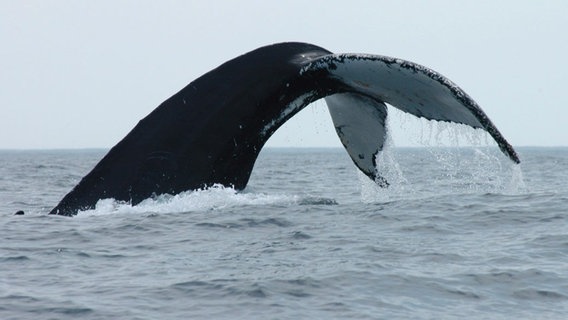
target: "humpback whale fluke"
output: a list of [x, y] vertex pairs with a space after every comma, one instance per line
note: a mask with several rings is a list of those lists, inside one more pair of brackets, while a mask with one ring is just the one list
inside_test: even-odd
[[246, 186], [258, 154], [269, 137], [288, 119], [315, 100], [325, 98], [337, 133], [355, 165], [370, 178], [383, 185], [388, 183], [376, 173], [376, 154], [382, 149], [385, 136], [386, 103], [416, 116], [432, 120], [455, 122], [486, 130], [495, 140], [502, 151], [514, 162], [520, 162], [515, 151], [476, 103], [462, 90], [443, 76], [425, 67], [404, 60], [375, 55], [359, 54], [334, 54], [320, 47], [304, 43], [281, 43], [260, 48], [229, 61], [202, 76], [165, 101], [135, 126], [61, 201], [49, 214], [74, 215], [80, 210], [93, 208], [99, 199], [112, 198], [136, 204], [155, 194], [173, 194], [218, 184], [242, 189]]

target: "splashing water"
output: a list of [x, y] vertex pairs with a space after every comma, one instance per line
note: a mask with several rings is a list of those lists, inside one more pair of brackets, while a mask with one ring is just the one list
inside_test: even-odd
[[520, 164], [511, 164], [511, 178], [509, 183], [504, 191], [505, 194], [511, 194], [511, 195], [529, 192], [528, 188], [525, 183], [523, 173]]
[[389, 128], [387, 119], [387, 133], [382, 150], [375, 155], [376, 159], [376, 171], [377, 175], [385, 179], [389, 184], [388, 188], [381, 187], [362, 173], [358, 171], [358, 177], [361, 184], [361, 198], [364, 203], [369, 203], [384, 202], [390, 200], [407, 192], [412, 188], [405, 176], [397, 159], [396, 151]]
[[[424, 193], [428, 193], [428, 189], [418, 190], [413, 187], [416, 178], [426, 179], [427, 183], [440, 192], [448, 194], [455, 193], [470, 193], [475, 192], [517, 194], [526, 190], [520, 165], [513, 163], [501, 153], [488, 133], [480, 129], [474, 129], [465, 125], [425, 120], [412, 117], [399, 111], [391, 112], [395, 108], [389, 108], [389, 114], [386, 121], [387, 135], [383, 150], [376, 155], [377, 169], [378, 174], [386, 179], [391, 185], [387, 188], [379, 187], [362, 174], [358, 175], [361, 186], [361, 197], [363, 202], [382, 202], [395, 200], [400, 198], [419, 197]], [[414, 159], [416, 164], [423, 169], [422, 172], [408, 172], [408, 168], [402, 167], [397, 158], [402, 156], [407, 157], [415, 157], [411, 149], [403, 149], [395, 148], [392, 129], [397, 124], [407, 132], [407, 127], [418, 128], [420, 133], [413, 136], [418, 147], [427, 149], [427, 156]]]
[[147, 199], [134, 206], [127, 202], [122, 201], [118, 201], [112, 198], [99, 200], [94, 209], [90, 210], [80, 211], [77, 216], [82, 217], [115, 214], [145, 214], [149, 213], [156, 214], [181, 213], [186, 212], [220, 210], [228, 208], [248, 206], [291, 205], [334, 205], [338, 203], [333, 199], [303, 195], [277, 194], [269, 194], [244, 191], [240, 192], [232, 188], [219, 185], [215, 185], [209, 188], [192, 191], [183, 192], [176, 195], [164, 194]]
[[293, 204], [301, 201], [298, 196], [292, 195], [269, 195], [261, 193], [250, 193], [238, 192], [234, 189], [219, 185], [215, 185], [209, 188], [200, 190], [183, 192], [176, 195], [172, 195], [166, 194], [147, 199], [134, 206], [129, 203], [112, 199], [102, 199], [97, 202], [95, 209], [82, 211], [77, 216], [85, 216], [115, 214], [146, 213], [178, 213], [185, 212], [215, 210], [239, 206], [259, 206], [273, 204]]

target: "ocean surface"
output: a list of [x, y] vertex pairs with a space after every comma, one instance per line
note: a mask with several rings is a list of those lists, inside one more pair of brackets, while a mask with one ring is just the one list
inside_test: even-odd
[[[97, 208], [72, 218], [45, 215], [84, 176], [104, 154], [106, 150], [0, 151], [0, 319], [465, 319], [566, 319], [568, 315], [568, 148], [517, 148], [523, 163], [515, 166], [493, 147], [479, 148], [391, 148], [380, 157], [380, 168], [392, 187], [380, 190], [358, 172], [343, 149], [265, 149], [256, 164], [249, 186], [243, 193], [220, 187], [172, 196], [159, 196], [134, 207], [111, 200], [100, 201]], [[13, 215], [18, 209], [27, 211], [25, 216]]]

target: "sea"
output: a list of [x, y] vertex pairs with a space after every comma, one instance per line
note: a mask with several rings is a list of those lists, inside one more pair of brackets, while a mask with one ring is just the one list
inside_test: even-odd
[[[389, 148], [379, 156], [379, 169], [391, 185], [381, 189], [358, 171], [343, 149], [266, 149], [261, 152], [247, 189], [239, 192], [222, 186], [151, 198], [135, 206], [105, 198], [95, 208], [71, 218], [46, 214], [101, 158], [108, 150], [0, 150], [0, 319], [485, 319], [568, 319], [568, 148], [517, 148], [522, 163], [516, 166], [493, 146], [473, 147], [441, 147]], [[26, 215], [13, 215], [17, 210], [24, 210]]]

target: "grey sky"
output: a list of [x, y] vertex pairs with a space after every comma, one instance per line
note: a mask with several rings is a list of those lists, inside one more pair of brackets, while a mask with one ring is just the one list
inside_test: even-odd
[[[568, 1], [328, 1], [14, 1], [0, 0], [0, 148], [76, 148], [113, 146], [141, 119], [167, 98], [196, 78], [227, 60], [264, 45], [285, 41], [302, 41], [314, 43], [335, 52], [358, 52], [395, 56], [425, 65], [450, 78], [474, 98], [513, 145], [568, 146], [568, 110], [565, 106], [565, 86], [568, 82], [568, 40]], [[339, 146], [323, 102], [317, 102], [280, 130], [270, 142], [272, 146]], [[394, 127], [395, 142], [400, 145], [413, 144], [405, 136], [407, 130]], [[425, 125], [418, 122], [407, 122], [410, 129]]]

